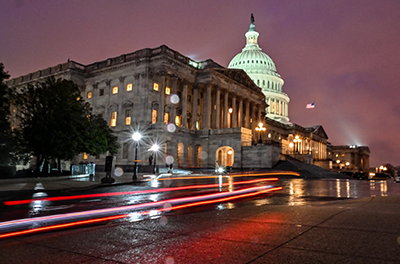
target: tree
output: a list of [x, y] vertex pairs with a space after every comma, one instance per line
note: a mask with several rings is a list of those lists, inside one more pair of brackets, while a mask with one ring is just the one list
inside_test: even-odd
[[3, 63], [0, 63], [0, 132], [1, 130], [0, 137], [0, 165], [8, 165], [11, 159], [12, 143], [11, 131], [10, 120], [10, 90], [4, 81], [9, 78], [9, 74], [4, 71], [4, 67]]
[[50, 159], [57, 160], [58, 169], [61, 174], [60, 160], [70, 160], [80, 153], [84, 152], [98, 154], [108, 151], [115, 153], [118, 148], [117, 138], [113, 136], [105, 121], [101, 122], [98, 117], [92, 117], [90, 105], [81, 98], [79, 87], [71, 81], [62, 79], [48, 78], [43, 82], [33, 85], [29, 85], [23, 89], [14, 97], [19, 109], [18, 116], [20, 123], [19, 129], [23, 143], [25, 147], [25, 151], [30, 152], [37, 158], [37, 166], [36, 171], [39, 172], [41, 164], [46, 164]]

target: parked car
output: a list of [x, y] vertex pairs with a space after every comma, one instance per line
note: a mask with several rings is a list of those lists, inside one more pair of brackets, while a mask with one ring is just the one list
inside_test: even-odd
[[390, 175], [386, 173], [376, 173], [374, 177], [373, 176], [372, 180], [386, 180], [392, 178], [391, 175]]
[[339, 173], [352, 177], [353, 177], [353, 172], [349, 171], [340, 171]]
[[395, 177], [395, 180], [398, 184], [400, 181], [400, 175], [398, 175]]
[[362, 180], [367, 180], [369, 179], [368, 174], [369, 173], [363, 172], [357, 172], [353, 174], [353, 178], [355, 179]]

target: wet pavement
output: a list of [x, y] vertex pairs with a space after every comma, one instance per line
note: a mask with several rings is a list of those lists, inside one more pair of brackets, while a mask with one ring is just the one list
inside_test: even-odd
[[[400, 259], [400, 184], [389, 181], [367, 181], [324, 179], [314, 180], [282, 177], [276, 184], [283, 187], [282, 191], [251, 198], [169, 212], [140, 220], [133, 217], [96, 225], [0, 240], [0, 263], [192, 263], [398, 263]], [[122, 185], [91, 190], [120, 191], [151, 187], [144, 185]], [[159, 187], [172, 186], [171, 181], [159, 182]]]

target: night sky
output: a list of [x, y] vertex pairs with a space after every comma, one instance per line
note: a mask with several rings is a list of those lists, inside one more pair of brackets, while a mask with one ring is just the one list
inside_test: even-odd
[[[250, 14], [254, 13], [256, 29], [260, 34], [259, 45], [275, 62], [278, 72], [285, 81], [283, 89], [290, 97], [289, 112], [290, 121], [303, 126], [322, 125], [329, 137], [329, 142], [335, 145], [367, 145], [371, 151], [370, 164], [376, 166], [387, 163], [400, 166], [400, 88], [400, 0], [262, 0], [258, 1], [212, 0], [193, 1], [189, 0], [148, 0], [144, 1], [114, 0], [50, 0], [46, 1], [0, 0], [0, 60], [13, 78], [65, 62], [70, 59], [83, 64], [88, 64], [135, 51], [144, 48], [154, 48], [163, 44], [197, 61], [211, 59], [226, 67], [230, 61], [245, 46], [245, 35], [250, 25]], [[314, 102], [316, 109], [307, 110], [305, 105]]]

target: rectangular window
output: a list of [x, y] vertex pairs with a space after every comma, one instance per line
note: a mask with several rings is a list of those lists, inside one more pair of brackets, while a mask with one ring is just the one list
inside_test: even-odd
[[131, 109], [126, 109], [125, 112], [125, 125], [130, 125], [131, 123]]
[[192, 102], [192, 98], [191, 95], [188, 95], [187, 98], [188, 102]]
[[112, 126], [110, 127], [114, 127], [116, 126], [117, 118], [117, 111], [113, 111], [115, 112], [112, 112], [110, 125]]
[[126, 91], [132, 91], [132, 83], [128, 83], [126, 86]]
[[152, 124], [154, 124], [158, 121], [157, 120], [158, 111], [154, 109], [152, 111]]
[[165, 92], [166, 95], [170, 95], [171, 91], [169, 87], [166, 87]]
[[118, 92], [118, 86], [114, 86], [112, 89], [112, 93], [115, 94], [119, 93]]
[[103, 96], [104, 94], [104, 89], [99, 89], [99, 96]]
[[170, 116], [168, 112], [167, 111], [164, 115], [164, 123], [168, 124], [169, 122], [169, 120]]
[[159, 84], [158, 83], [154, 83], [153, 86], [153, 90], [158, 91], [159, 91]]
[[175, 119], [175, 125], [179, 127], [181, 126], [181, 117], [180, 116], [176, 116]]
[[196, 121], [196, 129], [199, 130], [200, 130], [200, 122], [198, 121]]
[[87, 95], [88, 100], [89, 99], [92, 98], [92, 92], [88, 92]]
[[86, 160], [88, 159], [88, 156], [86, 152], [84, 152], [83, 155], [83, 159]]

